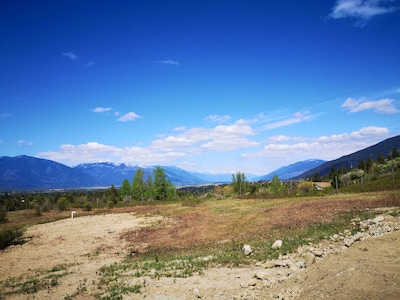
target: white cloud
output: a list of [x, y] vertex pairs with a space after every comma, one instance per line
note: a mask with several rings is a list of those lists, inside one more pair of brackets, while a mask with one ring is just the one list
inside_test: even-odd
[[97, 107], [93, 109], [92, 108], [92, 112], [99, 113], [108, 112], [114, 110], [110, 107]]
[[60, 151], [51, 151], [38, 153], [37, 156], [71, 165], [75, 165], [80, 163], [95, 162], [119, 162], [137, 164], [160, 164], [171, 161], [173, 159], [187, 156], [186, 153], [177, 151], [165, 152], [155, 152], [148, 148], [138, 147], [117, 147], [103, 144], [96, 142], [87, 142], [89, 143], [79, 145], [65, 144], [60, 146]]
[[33, 144], [33, 142], [24, 140], [20, 139], [22, 140], [18, 140], [17, 143], [18, 146], [32, 146]]
[[262, 150], [258, 152], [250, 154], [246, 154], [245, 157], [250, 158], [264, 158], [270, 160], [279, 160], [280, 166], [284, 165], [284, 161], [291, 163], [302, 160], [316, 158], [330, 160], [338, 158], [341, 156], [349, 154], [369, 146], [391, 136], [390, 132], [386, 127], [368, 126], [355, 131], [348, 133], [347, 132], [328, 136], [322, 136], [314, 138], [302, 137], [278, 136], [274, 136], [269, 139], [270, 142], [266, 144]]
[[180, 64], [180, 62], [179, 61], [171, 60], [159, 60], [161, 61], [157, 61], [157, 63], [164, 64], [164, 65], [179, 66]]
[[226, 151], [236, 150], [251, 147], [258, 146], [259, 143], [249, 140], [247, 137], [255, 135], [252, 129], [245, 120], [239, 120], [234, 123], [229, 125], [219, 125], [213, 128], [198, 127], [185, 130], [179, 134], [175, 135], [170, 135], [164, 138], [158, 139], [153, 141], [151, 147], [165, 151], [170, 151], [184, 148], [192, 153], [199, 153], [205, 150], [221, 151], [225, 152]]
[[397, 10], [399, 7], [394, 6], [392, 0], [337, 0], [332, 12], [327, 16], [334, 19], [347, 18], [352, 18], [356, 20], [355, 25], [362, 27], [366, 25], [366, 24], [372, 17], [384, 14], [391, 13]]
[[79, 58], [75, 53], [71, 52], [63, 52], [62, 54], [63, 56], [68, 58], [72, 60], [73, 61], [78, 61], [79, 59]]
[[210, 115], [205, 117], [205, 121], [210, 122], [223, 123], [228, 121], [232, 118], [228, 115]]
[[139, 118], [143, 118], [142, 117], [134, 112], [130, 112], [128, 113], [127, 113], [118, 118], [117, 121], [121, 122], [132, 121], [133, 121]]
[[350, 113], [354, 113], [366, 110], [373, 110], [378, 113], [383, 114], [392, 114], [399, 113], [400, 111], [399, 109], [397, 109], [394, 103], [395, 101], [392, 99], [387, 98], [374, 101], [364, 98], [356, 99], [352, 98], [348, 98], [342, 105], [343, 108], [348, 109]]
[[291, 116], [275, 122], [270, 123], [262, 127], [263, 130], [268, 130], [287, 126], [295, 124], [312, 120], [312, 116], [309, 115], [309, 111], [305, 111], [301, 112], [297, 112]]

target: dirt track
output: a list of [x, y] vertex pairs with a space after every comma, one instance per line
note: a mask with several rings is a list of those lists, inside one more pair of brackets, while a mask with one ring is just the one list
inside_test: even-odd
[[[217, 268], [206, 270], [204, 274], [183, 279], [175, 278], [147, 279], [146, 285], [140, 294], [133, 294], [123, 299], [192, 299], [196, 298], [213, 299], [255, 299], [277, 297], [291, 291], [291, 299], [400, 299], [400, 230], [381, 237], [371, 238], [356, 243], [349, 248], [323, 259], [317, 261], [317, 263], [280, 283], [269, 287], [263, 287], [259, 281], [253, 286], [243, 286], [243, 282], [248, 282], [254, 279], [254, 274], [262, 267], [253, 265], [247, 268]], [[12, 278], [44, 277], [51, 270], [66, 268], [68, 274], [61, 277], [55, 285], [35, 292], [9, 296], [5, 299], [64, 299], [68, 297], [75, 299], [92, 299], [97, 287], [94, 283], [98, 280], [98, 271], [101, 267], [121, 260], [129, 250], [121, 236], [125, 231], [144, 226], [148, 226], [162, 221], [162, 217], [136, 217], [131, 213], [79, 217], [30, 227], [25, 234], [30, 239], [27, 243], [9, 248], [0, 252], [0, 262], [1, 268], [0, 281]], [[139, 278], [138, 282], [144, 280]]]

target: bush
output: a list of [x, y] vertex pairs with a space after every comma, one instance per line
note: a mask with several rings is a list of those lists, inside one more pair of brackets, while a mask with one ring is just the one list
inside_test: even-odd
[[0, 250], [6, 248], [11, 245], [18, 244], [22, 242], [21, 238], [24, 232], [23, 228], [17, 227], [13, 227], [15, 228], [10, 228], [2, 229], [0, 232]]
[[6, 223], [8, 221], [7, 216], [7, 212], [5, 208], [6, 207], [2, 207], [1, 209], [0, 207], [0, 223]]
[[87, 201], [85, 201], [83, 205], [83, 210], [86, 211], [91, 211], [92, 209], [92, 207], [91, 203], [90, 203]]
[[57, 207], [59, 211], [64, 211], [67, 209], [68, 203], [68, 199], [66, 197], [62, 197], [58, 200], [57, 205]]
[[35, 207], [35, 211], [37, 217], [42, 216], [42, 209], [41, 205], [36, 204]]

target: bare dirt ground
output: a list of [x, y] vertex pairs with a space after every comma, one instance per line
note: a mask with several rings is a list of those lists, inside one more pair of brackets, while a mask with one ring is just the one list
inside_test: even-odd
[[[201, 275], [197, 275], [187, 278], [162, 278], [158, 279], [142, 278], [134, 278], [129, 284], [145, 284], [140, 294], [123, 295], [123, 299], [296, 299], [400, 299], [400, 230], [378, 237], [373, 237], [360, 241], [345, 249], [341, 243], [337, 245], [333, 254], [317, 259], [316, 263], [272, 284], [268, 284], [264, 281], [255, 279], [255, 274], [265, 269], [261, 263], [241, 268], [216, 267], [207, 270]], [[50, 281], [48, 287], [37, 291], [27, 289], [24, 294], [13, 294], [3, 299], [93, 299], [96, 292], [100, 268], [122, 260], [131, 250], [132, 244], [122, 237], [128, 232], [140, 232], [139, 228], [150, 228], [154, 225], [170, 222], [167, 218], [159, 216], [139, 216], [133, 213], [119, 213], [70, 218], [50, 223], [31, 226], [26, 231], [27, 242], [21, 245], [12, 246], [0, 252], [0, 281], [14, 280], [25, 281], [29, 278], [45, 278], [49, 273], [66, 272], [54, 284]], [[285, 277], [285, 270], [279, 269], [277, 275], [281, 278]], [[400, 219], [391, 217], [391, 221], [400, 223]], [[285, 216], [285, 211], [279, 207], [280, 212]], [[291, 205], [289, 212], [294, 209]]]
[[[158, 222], [163, 217], [137, 217], [131, 213], [121, 213], [89, 216], [66, 219], [55, 222], [31, 226], [24, 234], [29, 240], [26, 244], [9, 247], [0, 253], [0, 262], [1, 268], [0, 281], [14, 277], [40, 277], [47, 270], [68, 268], [69, 275], [63, 277], [53, 289], [36, 292], [34, 290], [31, 294], [10, 296], [6, 299], [63, 299], [68, 295], [72, 295], [85, 285], [89, 285], [97, 279], [97, 272], [102, 266], [111, 264], [120, 260], [126, 255], [129, 249], [120, 236], [124, 231], [151, 225]], [[89, 296], [88, 300], [94, 298]]]

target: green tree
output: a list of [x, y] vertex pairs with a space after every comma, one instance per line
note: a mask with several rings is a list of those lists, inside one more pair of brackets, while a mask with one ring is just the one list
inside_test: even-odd
[[365, 168], [366, 166], [363, 160], [360, 160], [358, 167], [358, 169], [366, 171], [365, 170]]
[[273, 194], [280, 194], [282, 191], [283, 190], [282, 183], [278, 175], [274, 175], [268, 187], [268, 190]]
[[128, 196], [131, 196], [132, 194], [132, 188], [128, 179], [124, 179], [121, 186], [120, 191], [120, 198], [123, 199]]
[[312, 178], [312, 181], [315, 182], [320, 182], [322, 181], [320, 176], [318, 172], [315, 172]]
[[174, 194], [174, 189], [171, 183], [167, 180], [165, 172], [161, 167], [157, 167], [154, 171], [154, 179], [153, 186], [154, 198], [157, 200], [162, 200], [170, 198], [172, 198]]
[[382, 154], [378, 154], [377, 158], [377, 162], [380, 164], [384, 164], [385, 162], [384, 156]]
[[365, 171], [366, 173], [370, 173], [370, 172], [372, 168], [373, 163], [371, 159], [369, 157], [368, 159], [365, 166]]
[[395, 148], [392, 149], [392, 154], [391, 155], [393, 159], [398, 158], [396, 157], [400, 157], [400, 152]]
[[116, 204], [118, 201], [118, 193], [113, 184], [107, 192], [108, 196], [108, 200], [112, 202], [114, 204]]
[[133, 179], [132, 184], [132, 193], [133, 199], [134, 199], [138, 200], [143, 199], [144, 195], [145, 195], [146, 183], [144, 180], [144, 173], [143, 169], [139, 168], [138, 168]]
[[236, 174], [232, 174], [232, 187], [234, 192], [240, 195], [241, 195], [247, 192], [248, 188], [248, 182], [244, 173], [238, 172]]

